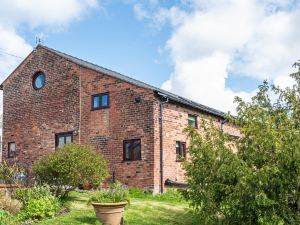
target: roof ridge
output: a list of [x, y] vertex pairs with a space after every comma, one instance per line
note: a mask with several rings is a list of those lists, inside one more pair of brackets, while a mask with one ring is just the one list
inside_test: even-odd
[[127, 82], [141, 87], [149, 89], [159, 94], [166, 96], [171, 100], [175, 102], [183, 104], [216, 116], [224, 118], [226, 113], [216, 109], [206, 106], [187, 98], [178, 95], [173, 93], [143, 82], [131, 77], [101, 66], [68, 54], [49, 47], [42, 44], [38, 44], [33, 51], [40, 47], [45, 49], [66, 59], [81, 66], [103, 73], [107, 75]]

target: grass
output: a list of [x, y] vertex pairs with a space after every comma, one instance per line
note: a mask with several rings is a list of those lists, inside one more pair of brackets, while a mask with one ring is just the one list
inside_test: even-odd
[[[133, 190], [130, 192], [131, 200], [130, 205], [126, 207], [125, 214], [125, 224], [132, 225], [179, 225], [183, 224], [188, 225], [194, 225], [199, 224], [196, 218], [188, 208], [188, 204], [178, 196], [172, 194], [153, 196], [150, 194], [146, 194], [137, 190]], [[71, 192], [67, 201], [70, 206], [70, 212], [60, 216], [40, 222], [39, 225], [55, 225], [70, 224], [75, 225], [79, 224], [84, 225], [91, 224], [100, 225], [101, 223], [97, 221], [94, 211], [92, 206], [87, 205], [87, 201], [90, 195], [88, 192]]]

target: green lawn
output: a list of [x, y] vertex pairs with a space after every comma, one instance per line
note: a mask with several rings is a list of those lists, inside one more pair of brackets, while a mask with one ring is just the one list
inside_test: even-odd
[[[141, 197], [131, 198], [131, 202], [129, 206], [125, 209], [125, 224], [132, 225], [177, 225], [181, 224], [190, 225], [194, 225], [199, 224], [196, 219], [194, 215], [189, 211], [187, 203], [183, 202], [176, 201], [156, 198], [149, 196]], [[94, 212], [92, 206], [87, 205], [87, 201], [89, 197], [89, 193], [72, 192], [68, 200], [71, 205], [71, 211], [68, 213], [39, 223], [39, 225], [57, 225], [68, 224], [72, 225], [81, 224], [100, 224], [97, 220]]]

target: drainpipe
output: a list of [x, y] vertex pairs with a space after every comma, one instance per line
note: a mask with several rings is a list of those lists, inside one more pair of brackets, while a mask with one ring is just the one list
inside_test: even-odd
[[160, 193], [163, 193], [164, 189], [163, 172], [163, 105], [169, 101], [169, 100], [166, 96], [162, 96], [162, 98], [160, 100], [160, 119], [159, 117], [160, 125]]

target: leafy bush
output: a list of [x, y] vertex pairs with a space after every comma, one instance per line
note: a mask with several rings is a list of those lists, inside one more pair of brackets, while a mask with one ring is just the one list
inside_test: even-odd
[[55, 191], [57, 196], [61, 196], [67, 194], [71, 190], [81, 185], [86, 183], [90, 183], [96, 186], [100, 184], [108, 175], [107, 163], [106, 162], [102, 155], [93, 150], [88, 146], [84, 145], [68, 144], [59, 149], [36, 162], [33, 168], [38, 180], [42, 183], [45, 183], [51, 186]]
[[24, 219], [28, 219], [39, 220], [45, 218], [49, 218], [53, 217], [60, 207], [60, 203], [59, 203], [58, 199], [52, 196], [53, 197], [44, 197], [37, 199], [29, 199], [28, 203], [23, 213], [22, 212], [22, 216]]
[[128, 189], [118, 182], [112, 184], [108, 190], [105, 190], [99, 191], [92, 196], [89, 200], [89, 203], [93, 202], [104, 203], [116, 203], [125, 201], [129, 202], [128, 193]]
[[13, 225], [18, 224], [17, 218], [15, 218], [15, 216], [4, 210], [1, 210], [0, 208], [0, 225]]
[[7, 192], [3, 192], [5, 193], [0, 193], [0, 210], [8, 212], [12, 214], [16, 214], [17, 213], [21, 210], [22, 206], [22, 204], [21, 202], [17, 200], [12, 198], [10, 194]]
[[9, 212], [4, 210], [0, 209], [0, 222], [5, 218], [9, 216], [11, 214]]
[[13, 197], [21, 201], [24, 205], [25, 206], [27, 206], [29, 201], [33, 199], [40, 199], [46, 197], [54, 197], [51, 191], [49, 186], [45, 185], [41, 186], [36, 186], [29, 188], [22, 188], [16, 189], [16, 190]]
[[21, 214], [22, 219], [30, 219], [37, 220], [42, 219], [48, 217], [53, 217], [55, 214], [60, 208], [60, 203], [59, 201], [53, 194], [50, 190], [50, 186], [37, 186], [29, 188], [17, 189], [15, 192], [14, 197], [19, 200], [24, 204], [24, 208]]
[[[202, 224], [300, 224], [300, 129], [300, 69], [299, 72], [292, 75], [296, 82], [295, 86], [283, 90], [265, 83], [259, 87], [259, 92], [252, 98], [251, 102], [247, 103], [237, 97], [237, 117], [233, 120], [241, 129], [241, 139], [234, 140], [221, 131], [214, 127], [213, 123], [209, 124], [203, 123], [201, 127], [203, 132], [199, 133], [190, 127], [187, 131], [190, 141], [190, 151], [191, 159], [184, 164], [188, 176], [189, 188], [184, 194], [186, 198], [190, 200], [195, 210], [200, 216]], [[272, 95], [275, 100], [270, 100], [270, 91]], [[232, 153], [232, 148], [237, 150], [236, 154]]]

